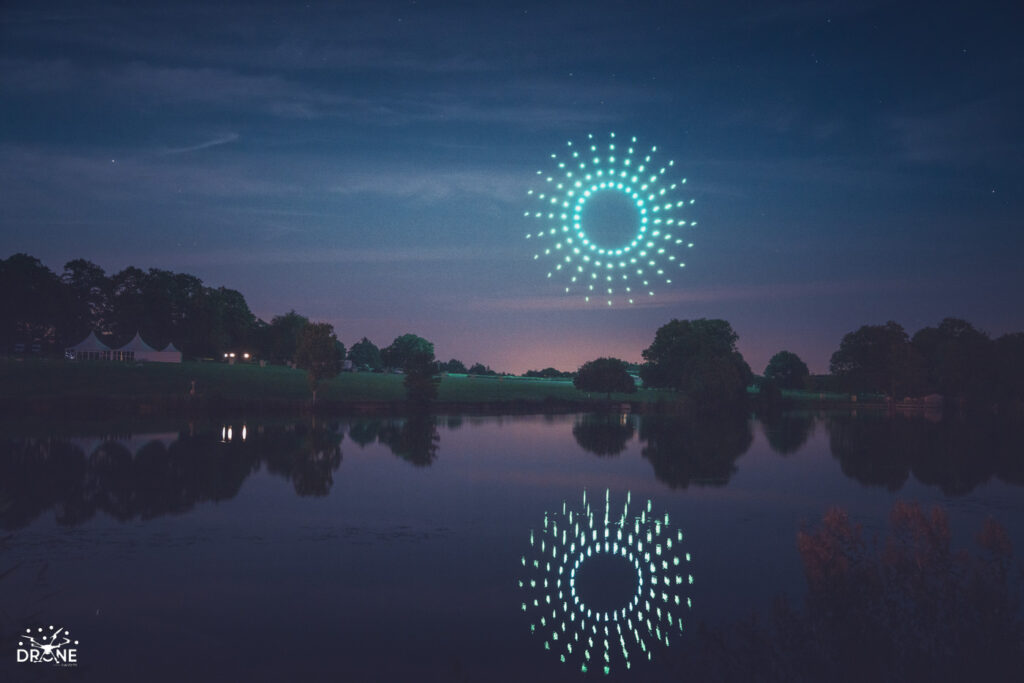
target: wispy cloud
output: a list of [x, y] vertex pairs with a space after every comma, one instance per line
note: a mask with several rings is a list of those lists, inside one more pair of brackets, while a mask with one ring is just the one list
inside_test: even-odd
[[234, 160], [205, 163], [186, 154], [162, 155], [153, 151], [123, 150], [119, 151], [68, 153], [45, 149], [10, 145], [0, 147], [0, 181], [11, 190], [12, 204], [39, 193], [61, 196], [66, 205], [70, 197], [79, 197], [91, 203], [115, 200], [137, 201], [143, 198], [157, 201], [185, 197], [280, 196], [284, 195], [301, 196], [308, 192], [310, 186], [294, 178], [278, 178], [261, 165]]
[[899, 152], [904, 160], [919, 163], [953, 163], [993, 161], [1008, 157], [1017, 158], [1021, 150], [1020, 145], [1011, 142], [1017, 138], [1010, 132], [1016, 125], [1016, 107], [1008, 103], [1001, 103], [996, 98], [959, 104], [945, 110], [924, 114], [897, 116], [890, 120], [890, 128], [895, 134]]
[[214, 66], [156, 65], [139, 61], [101, 65], [73, 63], [66, 60], [0, 59], [4, 83], [9, 93], [76, 92], [112, 102], [129, 102], [136, 106], [140, 98], [172, 108], [198, 106], [252, 112], [283, 119], [337, 119], [372, 125], [407, 125], [417, 123], [482, 123], [534, 128], [568, 128], [602, 124], [617, 119], [615, 103], [628, 102], [631, 108], [658, 99], [656, 91], [628, 85], [577, 87], [571, 93], [546, 78], [472, 81], [453, 87], [449, 81], [415, 80], [396, 90], [384, 92], [357, 85], [365, 80], [350, 77], [326, 81], [272, 68], [248, 69]]
[[[612, 307], [649, 308], [661, 308], [687, 304], [697, 304], [751, 301], [771, 301], [790, 298], [817, 297], [824, 295], [837, 295], [884, 291], [898, 291], [931, 288], [927, 283], [901, 280], [897, 281], [867, 280], [839, 282], [833, 281], [683, 289], [660, 290], [653, 296], [637, 295], [632, 305], [621, 303], [621, 295], [614, 298]], [[572, 295], [567, 294], [538, 297], [496, 298], [474, 297], [465, 302], [465, 308], [476, 311], [565, 311], [607, 308], [607, 299], [595, 296], [588, 303], [580, 294]]]
[[211, 251], [174, 258], [174, 265], [180, 267], [234, 264], [261, 265], [302, 264], [382, 264], [459, 262], [503, 259], [508, 257], [502, 250], [458, 247], [435, 247], [411, 248], [320, 248], [275, 250], [271, 251], [239, 250]]
[[237, 141], [240, 137], [237, 133], [231, 132], [203, 142], [188, 146], [175, 148], [168, 148], [161, 153], [167, 155], [175, 155], [198, 151], [226, 144]]
[[371, 170], [359, 169], [343, 172], [331, 188], [332, 192], [345, 195], [367, 194], [432, 201], [439, 201], [459, 196], [472, 195], [482, 196], [506, 202], [521, 202], [524, 196], [524, 174], [520, 172], [479, 169], [455, 171], [441, 171], [431, 168], [391, 167]]
[[[309, 71], [336, 71], [399, 72], [446, 75], [489, 72], [505, 67], [505, 54], [496, 48], [492, 60], [463, 45], [433, 40], [424, 23], [442, 28], [465, 20], [465, 8], [432, 6], [428, 13], [418, 12], [420, 29], [412, 33], [402, 30], [400, 19], [402, 8], [391, 3], [349, 1], [334, 8], [298, 6], [290, 10], [267, 25], [268, 10], [247, 6], [244, 13], [231, 3], [176, 3], [173, 7], [137, 5], [131, 8], [91, 6], [86, 10], [55, 11], [45, 7], [26, 12], [12, 9], [3, 14], [7, 39], [45, 45], [52, 42], [67, 49], [107, 53], [123, 60], [142, 60], [155, 63], [200, 62], [216, 66]], [[194, 26], [184, 41], [182, 31], [154, 32], [149, 27], [180, 21], [183, 13]], [[211, 27], [230, 23], [233, 40], [227, 41]], [[302, 31], [289, 30], [286, 24], [302, 26]]]

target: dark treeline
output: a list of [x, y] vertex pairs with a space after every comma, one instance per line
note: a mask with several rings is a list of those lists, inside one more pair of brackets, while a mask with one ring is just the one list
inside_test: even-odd
[[[272, 363], [292, 363], [308, 355], [299, 365], [311, 372], [311, 387], [334, 375], [346, 357], [356, 370], [381, 371], [392, 367], [415, 375], [406, 382], [411, 398], [426, 402], [436, 395], [436, 376], [439, 372], [499, 375], [487, 365], [435, 360], [433, 344], [417, 335], [404, 334], [382, 349], [364, 337], [347, 351], [326, 326], [319, 354], [298, 353], [312, 323], [293, 309], [266, 322], [254, 316], [241, 292], [223, 287], [208, 287], [196, 276], [152, 268], [146, 271], [130, 266], [110, 275], [97, 265], [81, 258], [67, 262], [59, 276], [29, 254], [16, 254], [0, 262], [0, 286], [5, 295], [0, 305], [0, 343], [7, 352], [20, 348], [54, 356], [94, 331], [112, 348], [126, 343], [137, 332], [155, 349], [174, 343], [187, 358], [222, 358], [226, 352], [244, 352]], [[673, 320], [659, 328], [639, 367], [614, 359], [597, 359], [616, 366], [579, 382], [579, 374], [548, 368], [526, 372], [527, 378], [576, 378], [580, 390], [607, 394], [627, 391], [640, 379], [645, 387], [676, 390], [700, 407], [745, 403], [747, 386], [756, 381], [761, 402], [770, 404], [787, 389], [885, 395], [895, 400], [937, 394], [976, 405], [1005, 404], [1024, 400], [1024, 332], [1010, 333], [994, 339], [965, 320], [947, 317], [934, 327], [925, 327], [911, 336], [897, 322], [867, 325], [845, 335], [832, 357], [828, 376], [811, 376], [805, 363], [794, 353], [784, 350], [773, 356], [760, 379], [755, 377], [737, 349], [738, 336], [726, 320]]]
[[0, 262], [0, 285], [5, 293], [0, 309], [0, 342], [8, 352], [18, 344], [54, 355], [85, 338], [93, 330], [111, 346], [124, 345], [138, 332], [153, 348], [162, 348], [172, 341], [187, 357], [218, 357], [229, 349], [254, 348], [273, 353], [282, 343], [271, 334], [293, 332], [290, 319], [274, 330], [253, 315], [242, 294], [233, 289], [208, 287], [196, 276], [157, 269], [144, 270], [131, 266], [109, 276], [99, 265], [83, 259], [69, 261], [59, 276], [34, 257], [24, 254], [16, 254]]
[[884, 393], [895, 399], [936, 394], [982, 404], [1003, 403], [1024, 398], [1024, 333], [1010, 333], [994, 339], [965, 320], [947, 317], [934, 327], [924, 327], [911, 337], [898, 323], [890, 321], [882, 325], [866, 325], [844, 336], [839, 348], [831, 357], [830, 371], [844, 391]]
[[[269, 322], [256, 318], [241, 292], [223, 287], [207, 287], [197, 276], [153, 268], [146, 270], [131, 266], [109, 275], [100, 266], [82, 258], [69, 261], [58, 275], [33, 256], [18, 253], [0, 261], [0, 286], [6, 294], [0, 304], [0, 349], [7, 353], [17, 349], [53, 356], [84, 339], [92, 330], [112, 348], [126, 344], [137, 332], [153, 348], [162, 348], [172, 342], [188, 359], [223, 358], [227, 352], [249, 353], [251, 358], [279, 364], [296, 363], [304, 336], [312, 322], [294, 310], [273, 317]], [[431, 371], [496, 375], [489, 367], [477, 363], [468, 368], [456, 358], [445, 363], [434, 361], [432, 342], [408, 333], [397, 337], [389, 346], [379, 347], [364, 336], [347, 351], [333, 336], [333, 328], [322, 330], [336, 348], [330, 354], [332, 361], [351, 360], [355, 370], [380, 371], [390, 368], [407, 370], [418, 363], [432, 364]]]

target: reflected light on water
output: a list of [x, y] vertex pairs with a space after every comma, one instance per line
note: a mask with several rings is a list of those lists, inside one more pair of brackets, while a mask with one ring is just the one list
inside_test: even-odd
[[[545, 513], [542, 527], [529, 533], [529, 553], [521, 557], [522, 577], [517, 583], [525, 595], [520, 609], [530, 617], [530, 632], [542, 637], [544, 650], [557, 652], [561, 662], [575, 665], [584, 673], [594, 669], [610, 675], [613, 668], [631, 669], [633, 656], [651, 660], [654, 646], [670, 646], [671, 637], [685, 631], [681, 612], [692, 607], [692, 599], [683, 592], [695, 581], [688, 568], [692, 554], [681, 552], [684, 532], [672, 526], [668, 514], [655, 514], [650, 499], [637, 513], [630, 513], [631, 492], [618, 515], [612, 512], [610, 493], [606, 488], [602, 521], [583, 492], [581, 508], [572, 508], [564, 501], [560, 511]], [[578, 579], [581, 569], [594, 567], [597, 557], [617, 557], [633, 567], [636, 585], [625, 605], [608, 609], [595, 609], [599, 596], [586, 594]]]
[[[221, 432], [221, 443], [231, 443], [234, 439], [234, 431], [232, 426], [224, 425]], [[247, 428], [246, 424], [243, 424], [239, 433], [240, 441], [245, 442], [247, 438]]]

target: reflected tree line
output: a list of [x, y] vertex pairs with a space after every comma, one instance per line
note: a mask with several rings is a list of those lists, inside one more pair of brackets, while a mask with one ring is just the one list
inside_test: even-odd
[[964, 495], [994, 477], [1011, 484], [1024, 485], [1024, 464], [1021, 425], [992, 416], [978, 416], [963, 420], [948, 419], [936, 422], [912, 417], [856, 417], [847, 415], [831, 417], [825, 421], [832, 455], [838, 460], [844, 474], [863, 484], [899, 490], [911, 474], [922, 483], [938, 487], [947, 495]]
[[671, 487], [684, 489], [692, 485], [725, 486], [736, 471], [736, 462], [750, 447], [753, 437], [749, 418], [744, 412], [724, 412], [711, 421], [707, 417], [615, 414], [581, 415], [574, 423], [572, 433], [578, 445], [584, 450], [600, 457], [616, 456], [623, 452], [632, 438], [637, 436], [642, 445], [641, 455], [651, 463], [656, 478]]
[[[419, 414], [404, 418], [256, 425], [245, 435], [228, 431], [181, 433], [172, 441], [153, 439], [132, 452], [123, 440], [107, 439], [94, 446], [56, 437], [0, 439], [0, 528], [17, 530], [52, 508], [59, 524], [76, 525], [102, 512], [122, 521], [186, 512], [199, 503], [232, 499], [247, 477], [260, 469], [291, 481], [298, 496], [327, 496], [342, 461], [344, 435], [361, 448], [378, 443], [415, 467], [428, 467], [438, 458], [441, 424], [452, 430], [461, 427], [462, 418]], [[761, 416], [760, 422], [770, 448], [783, 457], [801, 450], [820, 423], [827, 432], [830, 450], [845, 475], [864, 485], [899, 490], [912, 474], [919, 482], [938, 487], [948, 495], [964, 495], [992, 478], [1024, 487], [1021, 426], [994, 417], [932, 422], [922, 418], [784, 413]], [[753, 422], [744, 412], [726, 412], [710, 416], [602, 414], [578, 416], [571, 431], [580, 448], [599, 457], [617, 457], [636, 439], [656, 478], [674, 490], [697, 486], [725, 486], [737, 472], [737, 462], [753, 444]]]
[[[392, 419], [370, 420], [353, 423], [349, 432], [350, 438], [361, 447], [376, 443], [386, 446], [393, 454], [415, 466], [424, 467], [430, 465], [436, 460], [440, 442], [440, 436], [437, 426], [438, 418], [425, 413], [415, 413], [409, 417], [398, 420]], [[462, 424], [458, 418], [447, 419], [450, 428], [456, 428]]]
[[[912, 474], [919, 482], [940, 488], [947, 495], [963, 495], [994, 477], [1011, 484], [1024, 486], [1024, 459], [1020, 455], [1024, 441], [1020, 424], [993, 416], [977, 416], [964, 420], [950, 419], [934, 422], [919, 417], [834, 415], [818, 416], [812, 413], [769, 413], [758, 417], [769, 445], [774, 452], [785, 457], [803, 449], [818, 424], [824, 424], [833, 457], [837, 459], [844, 474], [862, 484], [899, 490]], [[641, 444], [641, 456], [651, 462], [656, 478], [675, 490], [695, 486], [724, 486], [737, 471], [737, 460], [748, 450], [753, 440], [753, 423], [744, 412], [724, 412], [714, 416], [610, 415], [584, 415], [576, 419], [572, 432], [580, 448], [601, 458], [621, 454], [635, 436]]]
[[77, 525], [102, 512], [118, 520], [143, 519], [187, 512], [200, 503], [234, 499], [246, 478], [264, 467], [267, 472], [290, 481], [299, 496], [323, 496], [329, 494], [342, 459], [341, 445], [348, 425], [350, 438], [361, 446], [375, 442], [386, 446], [393, 454], [418, 466], [430, 465], [436, 458], [440, 438], [433, 418], [421, 416], [413, 418], [358, 422], [352, 424], [305, 422], [254, 427], [243, 432], [241, 425], [193, 434], [182, 432], [172, 441], [153, 439], [132, 451], [124, 440], [105, 439], [93, 447], [80, 440], [51, 437], [8, 438], [0, 440], [0, 528], [12, 530], [24, 527], [51, 509], [60, 525]]

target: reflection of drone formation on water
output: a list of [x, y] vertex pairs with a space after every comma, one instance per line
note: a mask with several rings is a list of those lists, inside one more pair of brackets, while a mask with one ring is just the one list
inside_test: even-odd
[[[524, 594], [520, 609], [529, 615], [531, 632], [543, 639], [543, 647], [558, 654], [561, 661], [578, 667], [584, 673], [593, 670], [607, 674], [619, 667], [630, 669], [635, 658], [651, 659], [654, 646], [667, 646], [685, 630], [681, 615], [693, 605], [685, 592], [694, 580], [689, 570], [690, 554], [682, 551], [683, 531], [672, 527], [668, 514], [656, 515], [649, 499], [637, 514], [630, 514], [631, 496], [628, 492], [620, 515], [613, 517], [608, 493], [606, 489], [603, 523], [583, 493], [582, 509], [572, 509], [564, 501], [560, 511], [544, 514], [543, 528], [530, 532], [530, 551], [520, 559], [523, 575], [518, 584]], [[631, 565], [637, 583], [627, 604], [611, 609], [595, 609], [593, 596], [587, 596], [578, 583], [581, 568], [599, 556], [615, 557]]]

